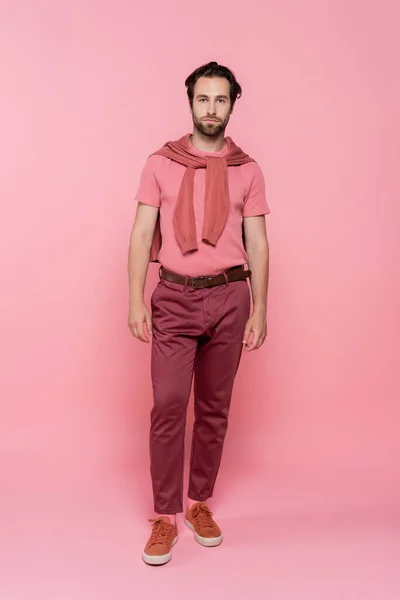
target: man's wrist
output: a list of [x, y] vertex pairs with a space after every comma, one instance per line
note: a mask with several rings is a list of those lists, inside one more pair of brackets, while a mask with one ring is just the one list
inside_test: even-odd
[[254, 304], [253, 309], [253, 315], [255, 315], [261, 318], [266, 318], [266, 307], [264, 304], [260, 305]]
[[135, 295], [130, 297], [130, 305], [131, 307], [140, 306], [143, 304], [144, 304], [144, 296], [142, 295]]

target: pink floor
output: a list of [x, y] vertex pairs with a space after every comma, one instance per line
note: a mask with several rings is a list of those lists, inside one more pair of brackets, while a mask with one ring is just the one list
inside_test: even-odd
[[400, 514], [393, 505], [379, 506], [372, 494], [363, 498], [361, 488], [351, 490], [344, 498], [342, 488], [335, 491], [331, 481], [316, 496], [314, 487], [312, 499], [306, 487], [288, 489], [288, 479], [271, 483], [269, 499], [265, 495], [265, 482], [256, 477], [242, 482], [232, 481], [229, 495], [226, 485], [229, 479], [228, 473], [223, 495], [213, 501], [213, 509], [226, 537], [220, 548], [207, 549], [197, 545], [179, 517], [180, 538], [170, 563], [163, 567], [148, 567], [141, 561], [141, 550], [149, 531], [144, 497], [139, 490], [130, 490], [106, 480], [103, 485], [91, 478], [59, 483], [49, 492], [15, 489], [13, 493], [1, 498], [0, 583], [0, 600], [86, 600], [152, 598], [164, 599], [189, 597], [193, 600], [208, 598], [338, 600], [397, 600], [400, 596]]

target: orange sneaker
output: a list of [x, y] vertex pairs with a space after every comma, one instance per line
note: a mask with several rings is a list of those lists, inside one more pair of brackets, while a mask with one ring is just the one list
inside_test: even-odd
[[208, 547], [218, 546], [223, 540], [222, 532], [216, 523], [212, 518], [213, 514], [204, 502], [198, 502], [186, 511], [185, 524], [194, 531], [194, 535], [197, 542], [202, 545]]
[[178, 533], [176, 524], [173, 524], [168, 517], [160, 517], [157, 519], [148, 520], [153, 523], [151, 535], [142, 554], [143, 561], [150, 565], [162, 565], [167, 563], [171, 560], [172, 554], [172, 548], [176, 543], [178, 539]]

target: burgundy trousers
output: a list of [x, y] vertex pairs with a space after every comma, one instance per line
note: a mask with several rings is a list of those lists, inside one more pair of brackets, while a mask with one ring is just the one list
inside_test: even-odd
[[184, 442], [187, 408], [194, 375], [194, 407], [195, 417], [191, 450], [188, 496], [193, 500], [204, 501], [212, 496], [222, 454], [234, 381], [241, 357], [244, 330], [250, 311], [250, 291], [246, 280], [208, 288], [195, 289], [161, 279], [151, 298], [153, 329], [151, 372], [154, 398], [154, 405], [151, 412], [150, 443], [150, 460], [155, 512], [161, 514], [175, 514], [183, 511], [183, 488]]

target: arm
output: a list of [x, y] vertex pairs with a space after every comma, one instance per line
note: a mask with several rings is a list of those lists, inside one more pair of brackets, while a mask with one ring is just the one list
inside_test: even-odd
[[150, 314], [144, 302], [144, 289], [148, 269], [151, 247], [156, 223], [158, 215], [158, 208], [143, 204], [139, 202], [137, 209], [135, 221], [131, 234], [130, 239], [128, 263], [129, 283], [129, 310], [128, 321], [129, 327], [134, 337], [149, 344], [149, 340], [144, 329], [145, 322], [150, 336], [152, 331]]
[[[244, 217], [244, 228], [249, 267], [252, 272], [251, 282], [251, 286], [253, 302], [253, 312], [247, 323], [244, 336], [245, 351], [250, 351], [259, 348], [264, 342], [267, 332], [266, 318], [268, 285], [269, 275], [269, 246], [266, 231], [264, 216]], [[251, 332], [254, 338], [250, 341]]]

